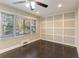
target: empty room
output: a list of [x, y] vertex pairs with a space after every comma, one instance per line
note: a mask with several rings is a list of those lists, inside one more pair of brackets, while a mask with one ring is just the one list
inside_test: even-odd
[[79, 56], [79, 0], [0, 0], [0, 58], [78, 58]]

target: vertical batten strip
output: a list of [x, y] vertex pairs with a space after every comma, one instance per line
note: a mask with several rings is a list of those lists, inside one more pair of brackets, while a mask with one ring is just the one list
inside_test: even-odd
[[53, 41], [54, 39], [54, 15], [53, 18], [52, 22], [53, 20]]
[[46, 17], [46, 23], [45, 21], [46, 26], [45, 24], [46, 28], [45, 27], [46, 32], [45, 35], [46, 33], [46, 40], [49, 40], [47, 39], [48, 37], [48, 32], [47, 34], [48, 26], [47, 28], [48, 24], [48, 21], [47, 23], [48, 17]]
[[53, 25], [52, 29], [53, 31], [52, 35], [53, 39], [51, 40], [54, 40], [54, 16], [52, 16], [52, 24], [53, 22], [52, 26]]
[[2, 33], [1, 29], [2, 31], [2, 27], [1, 24], [2, 26], [1, 21], [2, 23], [1, 16], [1, 12], [0, 15], [0, 41], [1, 39]]
[[62, 20], [63, 24], [61, 25], [63, 25], [62, 28], [62, 41], [64, 44], [64, 12], [62, 15]]

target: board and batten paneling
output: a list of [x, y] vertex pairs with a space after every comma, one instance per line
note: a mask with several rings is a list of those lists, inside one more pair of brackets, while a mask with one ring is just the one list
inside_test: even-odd
[[76, 35], [75, 32], [75, 26], [76, 28], [75, 23], [75, 12], [67, 12], [69, 13], [64, 13], [57, 15], [51, 16], [44, 19], [46, 20], [41, 20], [41, 37], [42, 39], [54, 42], [59, 42], [57, 43], [65, 44], [73, 46], [75, 46], [75, 38], [76, 40], [75, 35]]

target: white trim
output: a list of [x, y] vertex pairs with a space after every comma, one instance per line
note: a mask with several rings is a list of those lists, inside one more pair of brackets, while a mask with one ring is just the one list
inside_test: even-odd
[[34, 17], [33, 15], [33, 17], [29, 15], [25, 16], [26, 15], [17, 14], [17, 13], [4, 10], [1, 10], [0, 8], [0, 12], [4, 12], [10, 14], [21, 17], [27, 19], [37, 19], [37, 17]]
[[48, 29], [47, 24], [48, 26], [47, 21], [47, 19], [48, 21], [47, 16], [45, 21], [47, 23], [45, 25], [46, 29], [46, 39], [47, 37], [47, 27]]
[[[62, 29], [75, 29], [75, 27], [66, 27], [64, 28]], [[61, 29], [63, 28], [61, 27], [55, 27], [55, 29]], [[51, 27], [46, 28], [52, 30], [52, 27]], [[44, 27], [40, 30], [43, 30], [47, 27]]]
[[64, 36], [65, 38], [64, 31], [65, 33], [64, 28], [65, 30], [64, 23], [64, 19], [65, 21], [64, 16], [64, 12], [62, 15], [63, 22], [62, 20], [63, 24], [62, 25], [63, 30], [62, 28], [62, 43], [64, 43]]
[[[12, 50], [19, 47], [24, 46], [23, 41], [22, 43], [11, 47], [1, 50], [0, 49], [0, 54], [4, 53], [5, 52]], [[36, 41], [40, 39], [38, 37], [37, 39], [27, 42], [27, 44], [26, 45]]]
[[75, 14], [75, 43], [76, 47], [78, 43], [78, 37], [77, 39], [78, 33], [77, 35], [78, 25], [78, 14], [76, 9]]
[[0, 49], [0, 54], [1, 54], [10, 50], [23, 46], [24, 45], [20, 44], [15, 46], [14, 46], [1, 50]]
[[[78, 31], [77, 36], [78, 36], [77, 38], [78, 40], [77, 39], [78, 43], [77, 47], [78, 53], [78, 57], [79, 55], [79, 28], [77, 29]], [[79, 5], [78, 8], [78, 26], [76, 27], [79, 27]]]
[[2, 33], [1, 29], [2, 31], [2, 27], [1, 24], [2, 26], [1, 22], [2, 24], [1, 16], [1, 12], [0, 15], [0, 41], [1, 39]]
[[56, 12], [51, 15], [50, 15], [46, 17], [51, 17], [57, 15], [59, 15], [65, 13], [73, 12], [77, 9], [72, 9], [74, 10], [65, 10], [61, 12]]
[[74, 45], [62, 42], [54, 41], [46, 39], [41, 39], [43, 40], [51, 42], [53, 42], [66, 45], [77, 47], [78, 46]]
[[[53, 35], [54, 33], [54, 15], [53, 18], [53, 30], [52, 28], [53, 31]], [[53, 36], [53, 42], [54, 40], [54, 34]]]

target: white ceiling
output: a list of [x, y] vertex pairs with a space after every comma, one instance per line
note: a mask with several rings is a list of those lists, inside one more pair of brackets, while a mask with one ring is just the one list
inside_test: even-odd
[[[40, 6], [36, 5], [36, 9], [33, 11], [32, 11], [25, 7], [25, 4], [16, 4], [18, 5], [11, 4], [14, 2], [19, 0], [0, 0], [0, 3], [4, 3], [12, 6], [25, 11], [28, 12], [35, 14], [36, 14], [36, 11], [39, 11], [39, 14], [36, 15], [43, 16], [48, 16], [53, 14], [54, 13], [61, 12], [67, 10], [72, 10], [76, 8], [79, 3], [79, 0], [37, 0], [46, 4], [48, 4], [48, 8], [44, 8]], [[61, 8], [58, 8], [58, 4], [60, 4], [61, 2], [62, 6]]]

